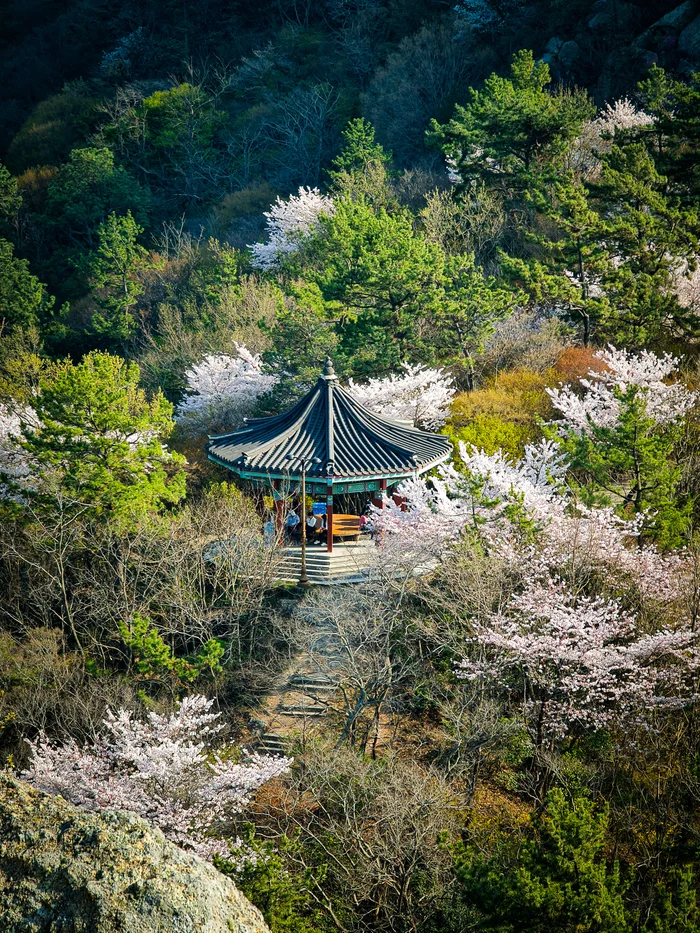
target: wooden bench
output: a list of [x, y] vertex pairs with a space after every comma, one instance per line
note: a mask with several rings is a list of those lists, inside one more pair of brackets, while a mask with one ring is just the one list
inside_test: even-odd
[[360, 535], [360, 517], [355, 515], [343, 514], [333, 514], [332, 519], [333, 537], [348, 538], [357, 541]]

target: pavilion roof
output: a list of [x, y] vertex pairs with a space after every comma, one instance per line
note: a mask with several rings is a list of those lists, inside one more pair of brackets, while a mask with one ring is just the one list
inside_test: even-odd
[[[334, 482], [350, 479], [402, 478], [427, 471], [450, 456], [453, 447], [447, 437], [422, 431], [402, 423], [383, 418], [359, 404], [338, 382], [331, 361], [327, 359], [324, 371], [313, 388], [288, 411], [274, 417], [246, 419], [244, 426], [232, 433], [211, 437], [206, 447], [208, 457], [246, 478], [262, 477], [272, 479], [301, 475], [301, 457], [307, 459], [307, 477], [333, 477]], [[316, 458], [319, 463], [308, 463]]]

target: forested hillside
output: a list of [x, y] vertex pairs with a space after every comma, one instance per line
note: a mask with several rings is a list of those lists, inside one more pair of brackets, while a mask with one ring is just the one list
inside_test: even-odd
[[[700, 673], [700, 6], [608, 0], [307, 0], [15, 3], [4, 12], [0, 46], [0, 765], [88, 810], [135, 810], [176, 844], [212, 862], [260, 908], [273, 933], [538, 933], [690, 933], [699, 929]], [[206, 459], [206, 438], [287, 409], [314, 386], [328, 356], [351, 398], [379, 416], [450, 437], [453, 459], [366, 509], [373, 564], [362, 582], [305, 589], [283, 581], [281, 515], [311, 511], [312, 501], [253, 485]]]

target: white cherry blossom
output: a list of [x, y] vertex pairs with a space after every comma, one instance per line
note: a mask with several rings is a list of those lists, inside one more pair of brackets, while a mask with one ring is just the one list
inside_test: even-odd
[[253, 354], [243, 345], [236, 344], [237, 353], [236, 357], [223, 354], [210, 355], [186, 372], [187, 394], [177, 410], [177, 420], [185, 430], [195, 431], [237, 427], [244, 417], [251, 414], [259, 398], [274, 387], [280, 381], [277, 375], [264, 371], [260, 354]]
[[428, 429], [440, 428], [446, 421], [455, 392], [453, 380], [443, 369], [432, 369], [424, 366], [402, 363], [403, 374], [371, 379], [366, 383], [357, 383], [350, 379], [348, 383], [348, 390], [359, 403], [385, 418], [402, 421], [409, 421], [413, 424]]
[[273, 269], [279, 265], [281, 259], [297, 250], [303, 237], [315, 227], [321, 214], [331, 216], [335, 210], [332, 198], [322, 195], [319, 189], [301, 186], [297, 195], [291, 195], [286, 199], [277, 198], [270, 210], [264, 213], [267, 220], [267, 242], [252, 244], [250, 248], [252, 253], [252, 264], [257, 268], [264, 270]]

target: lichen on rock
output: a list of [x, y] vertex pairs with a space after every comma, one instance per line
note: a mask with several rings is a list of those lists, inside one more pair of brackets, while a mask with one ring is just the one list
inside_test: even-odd
[[4, 933], [132, 933], [270, 933], [259, 911], [238, 891], [234, 884], [208, 863], [168, 842], [161, 832], [136, 815], [121, 812], [98, 814], [82, 811], [59, 797], [48, 796], [5, 774], [0, 774], [0, 930]]

